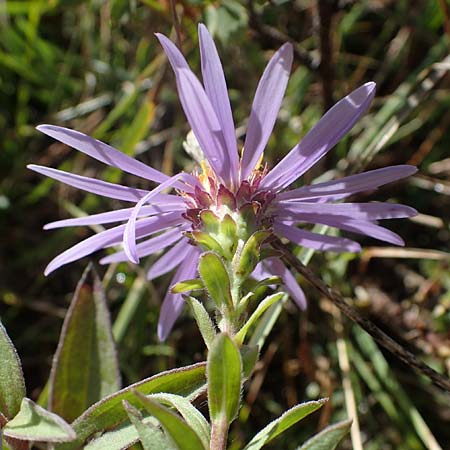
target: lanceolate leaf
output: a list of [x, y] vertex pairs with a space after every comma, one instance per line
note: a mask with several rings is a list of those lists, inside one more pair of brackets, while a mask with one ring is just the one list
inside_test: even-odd
[[110, 318], [100, 280], [95, 272], [89, 266], [85, 271], [78, 285], [64, 322], [58, 347], [52, 365], [49, 388], [49, 408], [68, 421], [73, 421], [94, 403], [120, 389], [120, 377], [115, 346], [112, 336]]
[[224, 419], [228, 424], [234, 419], [239, 409], [242, 381], [242, 363], [240, 353], [236, 345], [228, 335], [224, 334], [219, 334], [215, 339], [209, 353], [208, 358], [207, 377], [208, 375], [208, 402], [211, 420], [214, 421], [220, 421]]
[[137, 431], [144, 450], [158, 450], [165, 449], [169, 450], [172, 449], [177, 450], [169, 442], [161, 429], [156, 424], [145, 424], [143, 421], [143, 417], [139, 410], [138, 410], [128, 403], [125, 400], [123, 403], [131, 423], [133, 424]]
[[211, 432], [209, 424], [203, 415], [192, 405], [190, 401], [183, 397], [173, 394], [162, 393], [160, 394], [153, 394], [148, 397], [168, 406], [174, 407], [181, 415], [186, 422], [196, 433], [201, 440], [205, 448], [208, 448], [210, 440], [210, 434]]
[[[100, 437], [90, 440], [86, 445], [82, 446], [83, 450], [107, 450], [142, 449], [139, 443], [140, 436], [137, 430], [133, 424], [129, 422], [125, 422], [113, 430], [104, 432]], [[143, 425], [150, 427], [153, 429], [157, 429], [161, 432], [158, 421], [152, 417], [143, 418]], [[157, 449], [177, 450], [173, 444], [168, 442], [166, 437], [165, 444], [162, 445]]]
[[273, 304], [277, 302], [282, 299], [286, 295], [282, 292], [267, 296], [263, 301], [259, 303], [258, 307], [256, 309], [247, 321], [242, 327], [239, 331], [236, 336], [237, 342], [242, 344], [245, 338], [248, 331], [253, 324], [255, 324], [262, 314]]
[[209, 349], [214, 339], [216, 332], [213, 324], [209, 315], [203, 305], [195, 298], [190, 296], [186, 296], [185, 300], [189, 305], [193, 313], [201, 334], [208, 349]]
[[298, 450], [334, 450], [345, 435], [349, 432], [352, 422], [351, 420], [346, 420], [328, 427], [308, 440], [305, 444], [298, 448]]
[[321, 399], [323, 400], [309, 402], [298, 405], [290, 409], [277, 419], [270, 423], [258, 433], [253, 438], [244, 448], [244, 450], [258, 450], [289, 428], [307, 416], [321, 407], [328, 399]]
[[158, 419], [166, 432], [176, 444], [179, 450], [197, 450], [206, 449], [196, 432], [179, 416], [167, 408], [155, 401], [138, 392], [135, 392], [137, 397], [149, 414]]
[[232, 307], [232, 303], [229, 276], [225, 267], [221, 259], [217, 254], [210, 252], [204, 254], [200, 257], [198, 269], [204, 284], [207, 289], [210, 296], [219, 308], [226, 306]]
[[205, 373], [206, 366], [204, 362], [193, 365], [164, 372], [129, 386], [116, 393], [109, 396], [93, 405], [74, 421], [72, 425], [77, 434], [77, 439], [73, 442], [57, 446], [57, 450], [72, 450], [79, 449], [87, 439], [93, 436], [94, 434], [120, 426], [128, 417], [121, 401], [126, 400], [135, 407], [143, 408], [132, 392], [133, 389], [145, 395], [163, 392], [176, 394], [188, 397], [195, 397], [204, 386], [206, 382]]
[[71, 426], [67, 424], [64, 420], [55, 414], [47, 411], [25, 397], [22, 401], [19, 413], [10, 421], [6, 425], [3, 429], [3, 434], [8, 437], [22, 440], [31, 441], [56, 442], [68, 442], [74, 440], [76, 437], [75, 433]]
[[20, 409], [21, 402], [25, 395], [25, 385], [20, 360], [15, 348], [0, 321], [0, 412], [7, 418], [12, 418], [17, 414]]
[[237, 273], [242, 279], [246, 279], [253, 271], [260, 260], [260, 248], [262, 243], [269, 237], [271, 233], [269, 231], [261, 230], [257, 231], [251, 235], [245, 244], [241, 254], [237, 270]]

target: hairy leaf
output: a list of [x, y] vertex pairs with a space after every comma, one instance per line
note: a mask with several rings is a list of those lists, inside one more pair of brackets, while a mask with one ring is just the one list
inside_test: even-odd
[[229, 276], [225, 267], [221, 259], [217, 254], [210, 252], [204, 254], [200, 257], [198, 269], [204, 284], [207, 289], [210, 296], [218, 307], [227, 306], [232, 307], [232, 302]]
[[[96, 402], [120, 389], [120, 377], [115, 346], [112, 335], [110, 318], [100, 280], [89, 265], [83, 275], [78, 285], [64, 322], [58, 347], [53, 361], [49, 384], [49, 406], [51, 410], [70, 422], [74, 420], [90, 406]], [[92, 282], [87, 282], [90, 277]]]
[[235, 417], [239, 408], [242, 383], [242, 362], [239, 350], [231, 338], [224, 333], [217, 335], [209, 352], [207, 366], [208, 388], [208, 402], [211, 420], [216, 421], [226, 420], [229, 425]]
[[131, 390], [135, 390], [146, 395], [154, 393], [167, 392], [189, 397], [191, 396], [195, 397], [206, 383], [205, 374], [205, 363], [199, 363], [193, 365], [164, 372], [129, 386], [116, 393], [109, 396], [93, 405], [74, 421], [72, 425], [78, 435], [76, 441], [58, 446], [57, 450], [71, 450], [78, 449], [89, 438], [95, 434], [119, 426], [128, 419], [126, 412], [123, 407], [122, 402], [124, 399], [134, 406], [139, 408], [140, 404], [136, 399]]
[[0, 408], [0, 412], [7, 418], [12, 418], [17, 414], [20, 409], [21, 401], [26, 396], [25, 386], [21, 364], [18, 354], [5, 329], [0, 321]]
[[198, 326], [201, 334], [208, 349], [209, 349], [213, 341], [216, 334], [215, 328], [213, 324], [209, 315], [203, 305], [195, 298], [190, 296], [186, 296], [185, 299], [191, 308]]
[[3, 434], [8, 437], [22, 440], [31, 441], [56, 442], [66, 442], [73, 441], [76, 437], [75, 432], [70, 425], [57, 415], [42, 408], [26, 397], [22, 401], [19, 413], [13, 419], [7, 423], [3, 429]]
[[201, 440], [205, 448], [209, 446], [211, 430], [209, 424], [203, 415], [192, 405], [190, 401], [185, 398], [178, 395], [162, 393], [163, 394], [153, 394], [148, 397], [168, 406], [174, 407], [181, 415], [189, 426], [194, 430]]
[[139, 410], [135, 408], [124, 400], [123, 404], [130, 420], [136, 429], [144, 450], [158, 450], [165, 449], [169, 450], [171, 449], [176, 450], [176, 448], [172, 446], [158, 425], [150, 423], [143, 423], [143, 417]]
[[263, 301], [258, 304], [258, 306], [247, 321], [242, 327], [237, 334], [236, 337], [237, 342], [242, 344], [250, 327], [257, 322], [257, 321], [266, 310], [272, 305], [282, 299], [286, 295], [282, 292], [267, 296]]
[[349, 432], [352, 422], [351, 420], [346, 420], [330, 426], [326, 428], [319, 433], [314, 436], [297, 449], [299, 450], [334, 450], [345, 435]]
[[253, 438], [244, 448], [244, 450], [258, 450], [292, 426], [307, 416], [321, 407], [328, 399], [323, 399], [318, 401], [312, 401], [297, 405], [287, 411], [277, 419], [270, 423], [253, 437]]
[[165, 431], [172, 439], [180, 450], [195, 450], [206, 449], [196, 432], [179, 416], [156, 401], [136, 391], [135, 392], [136, 396], [150, 415], [158, 419]]

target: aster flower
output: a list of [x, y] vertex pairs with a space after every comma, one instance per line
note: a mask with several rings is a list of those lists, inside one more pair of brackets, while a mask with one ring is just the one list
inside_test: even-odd
[[[286, 88], [293, 58], [292, 45], [286, 42], [271, 58], [258, 85], [250, 114], [243, 152], [239, 155], [230, 103], [221, 63], [214, 43], [205, 26], [199, 25], [199, 37], [203, 85], [193, 73], [178, 48], [165, 36], [156, 34], [174, 70], [180, 100], [186, 116], [206, 160], [201, 169], [191, 174], [183, 173], [170, 177], [97, 140], [76, 131], [50, 125], [37, 126], [38, 130], [106, 164], [154, 183], [158, 186], [144, 190], [85, 177], [42, 166], [30, 165], [30, 169], [85, 191], [131, 203], [131, 207], [80, 218], [68, 219], [46, 224], [45, 229], [62, 227], [125, 222], [85, 239], [56, 257], [46, 268], [46, 275], [64, 265], [100, 250], [123, 244], [123, 249], [103, 258], [100, 262], [104, 264], [129, 260], [137, 264], [140, 258], [163, 251], [162, 255], [152, 266], [147, 275], [150, 280], [176, 269], [172, 283], [195, 277], [201, 248], [193, 245], [211, 216], [220, 221], [232, 220], [239, 228], [238, 233], [243, 242], [254, 230], [265, 229], [298, 245], [324, 251], [349, 252], [361, 251], [359, 244], [347, 238], [317, 234], [297, 226], [307, 224], [320, 224], [368, 236], [397, 245], [405, 245], [400, 236], [377, 224], [379, 220], [414, 216], [417, 211], [407, 206], [388, 203], [349, 203], [342, 200], [361, 191], [372, 190], [415, 173], [416, 168], [408, 165], [392, 166], [313, 185], [287, 190], [289, 186], [325, 155], [353, 126], [369, 107], [375, 94], [375, 83], [369, 82], [350, 93], [329, 110], [309, 132], [270, 172], [260, 161], [276, 120]], [[288, 292], [302, 309], [306, 304], [304, 295], [293, 276], [280, 259], [272, 257], [259, 264], [252, 275], [259, 280], [269, 274], [281, 276]], [[185, 303], [180, 295], [169, 291], [163, 301], [158, 328], [159, 339], [165, 339]], [[175, 189], [175, 194], [162, 193], [170, 188]]]

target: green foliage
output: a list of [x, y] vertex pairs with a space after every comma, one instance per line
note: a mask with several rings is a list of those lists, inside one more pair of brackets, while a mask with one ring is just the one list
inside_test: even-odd
[[170, 442], [157, 425], [143, 422], [143, 417], [139, 410], [135, 408], [127, 402], [125, 400], [123, 403], [131, 422], [136, 429], [144, 450], [158, 450], [163, 449], [172, 450], [176, 450], [176, 447], [172, 446]]
[[[252, 438], [252, 440], [245, 446], [244, 450], [259, 450], [266, 444], [278, 436], [304, 418], [321, 407], [328, 399], [323, 399], [318, 401], [313, 401], [301, 404], [294, 407], [285, 412], [282, 416], [270, 423]], [[327, 449], [325, 446], [323, 450]]]
[[57, 443], [73, 441], [76, 437], [75, 431], [59, 416], [44, 409], [37, 405], [28, 398], [23, 398], [21, 405], [20, 410], [16, 416], [6, 424], [2, 431], [4, 435], [11, 438], [28, 441], [37, 441]]
[[206, 345], [208, 349], [210, 349], [216, 335], [214, 324], [213, 324], [209, 315], [203, 305], [195, 298], [190, 296], [186, 296], [185, 300], [189, 305], [192, 311], [200, 332]]
[[227, 271], [221, 258], [216, 254], [212, 252], [208, 252], [203, 254], [200, 258], [198, 266], [198, 270], [204, 284], [210, 296], [220, 311], [224, 308], [233, 308], [233, 301], [231, 295], [231, 282]]
[[242, 383], [242, 363], [240, 354], [236, 345], [228, 335], [222, 333], [217, 335], [209, 351], [207, 365], [208, 393], [208, 403], [211, 420], [213, 422], [219, 422], [224, 421], [229, 425], [235, 417], [238, 411], [240, 403]]
[[352, 420], [346, 420], [330, 426], [326, 428], [319, 433], [314, 436], [304, 444], [297, 450], [334, 450], [342, 439], [349, 431], [352, 424]]
[[143, 395], [136, 391], [135, 394], [146, 411], [154, 417], [158, 419], [166, 433], [167, 433], [176, 444], [179, 450], [193, 450], [206, 449], [199, 437], [191, 427], [182, 419], [176, 414], [152, 399]]
[[252, 273], [260, 259], [260, 248], [263, 242], [271, 235], [270, 231], [261, 230], [253, 233], [245, 243], [237, 265], [236, 274], [240, 277], [245, 280]]
[[160, 392], [172, 393], [185, 396], [195, 396], [199, 390], [205, 385], [205, 364], [201, 363], [186, 367], [170, 370], [159, 374], [129, 386], [114, 394], [107, 397], [88, 408], [82, 415], [73, 422], [72, 426], [77, 434], [77, 438], [74, 442], [60, 446], [57, 450], [75, 450], [89, 438], [93, 436], [98, 432], [118, 426], [126, 420], [128, 416], [122, 405], [123, 400], [128, 401], [133, 407], [137, 407], [141, 404], [136, 399], [134, 392], [138, 392], [144, 395]]
[[59, 344], [53, 362], [49, 384], [49, 406], [51, 410], [70, 422], [74, 420], [84, 412], [88, 407], [120, 389], [120, 377], [115, 346], [112, 336], [110, 320], [103, 290], [98, 276], [89, 265], [83, 275], [78, 285], [65, 319], [62, 330]]
[[257, 323], [259, 319], [267, 309], [271, 306], [284, 298], [287, 294], [281, 292], [269, 296], [259, 303], [256, 309], [250, 317], [238, 332], [236, 336], [236, 342], [243, 343], [247, 333], [251, 327]]
[[5, 329], [0, 321], [0, 409], [0, 413], [8, 418], [12, 418], [19, 412], [21, 403], [26, 394], [21, 364], [18, 354]]

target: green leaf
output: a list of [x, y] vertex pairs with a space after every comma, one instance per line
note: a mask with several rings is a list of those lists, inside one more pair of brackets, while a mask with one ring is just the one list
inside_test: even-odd
[[236, 341], [238, 344], [242, 344], [245, 338], [248, 331], [253, 324], [255, 324], [262, 314], [271, 306], [275, 303], [281, 300], [285, 295], [285, 293], [281, 292], [266, 297], [263, 301], [259, 303], [258, 307], [256, 309], [247, 321], [239, 331], [236, 336]]
[[77, 439], [73, 442], [56, 446], [58, 450], [72, 450], [79, 449], [87, 439], [98, 433], [121, 425], [128, 417], [121, 401], [126, 400], [135, 407], [139, 407], [140, 403], [136, 399], [132, 391], [133, 389], [146, 395], [154, 393], [166, 392], [191, 397], [195, 397], [203, 388], [206, 382], [205, 375], [206, 363], [199, 363], [193, 365], [164, 372], [129, 386], [109, 396], [93, 405], [74, 421], [72, 425], [77, 434]]
[[229, 425], [235, 417], [239, 409], [242, 383], [242, 362], [238, 347], [228, 335], [221, 333], [215, 339], [208, 355], [207, 367], [208, 389], [208, 402], [211, 420], [216, 421], [226, 420]]
[[160, 393], [162, 394], [153, 394], [148, 397], [168, 406], [174, 407], [181, 415], [186, 422], [196, 433], [201, 440], [205, 448], [209, 447], [211, 431], [209, 424], [203, 415], [192, 405], [190, 401], [183, 397], [173, 394]]
[[209, 315], [203, 305], [198, 300], [193, 297], [189, 296], [185, 296], [185, 300], [189, 305], [193, 313], [201, 334], [206, 345], [208, 349], [209, 349], [216, 335], [215, 327]]
[[199, 437], [191, 427], [179, 416], [164, 406], [137, 391], [134, 393], [147, 411], [149, 413], [159, 421], [166, 432], [172, 439], [180, 450], [193, 450], [206, 449]]
[[151, 450], [172, 449], [177, 450], [170, 443], [158, 425], [152, 424], [151, 423], [147, 424], [143, 422], [143, 417], [139, 410], [135, 408], [127, 402], [123, 400], [123, 405], [131, 422], [136, 429], [144, 450]]
[[195, 241], [203, 250], [207, 251], [211, 250], [216, 252], [221, 255], [223, 254], [223, 250], [221, 245], [209, 234], [205, 232], [199, 231], [193, 231], [185, 234], [186, 236]]
[[70, 422], [74, 420], [90, 406], [96, 402], [120, 389], [120, 377], [115, 346], [112, 335], [110, 318], [100, 280], [89, 265], [80, 280], [63, 324], [60, 340], [53, 362], [49, 382], [49, 408], [54, 412]]
[[244, 379], [248, 378], [251, 374], [258, 360], [259, 356], [259, 350], [258, 346], [243, 345], [240, 349], [241, 356], [243, 368], [243, 375]]
[[321, 407], [328, 399], [320, 399], [322, 400], [308, 402], [297, 405], [287, 411], [277, 419], [270, 423], [253, 437], [253, 438], [244, 448], [244, 450], [258, 450], [292, 426], [307, 416]]
[[26, 440], [19, 440], [3, 436], [3, 440], [1, 435], [2, 433], [2, 429], [8, 421], [6, 417], [0, 412], [0, 449], [2, 449], [2, 443], [4, 446], [5, 450], [29, 450], [31, 443]]
[[199, 260], [198, 270], [205, 286], [207, 289], [209, 294], [218, 307], [221, 308], [225, 305], [231, 308], [233, 307], [231, 295], [229, 275], [221, 259], [217, 254], [210, 252], [202, 254]]
[[334, 450], [345, 435], [349, 432], [352, 422], [351, 420], [346, 420], [330, 426], [326, 428], [319, 433], [314, 436], [297, 449], [299, 450]]
[[179, 282], [172, 286], [171, 291], [173, 293], [183, 293], [188, 292], [193, 290], [204, 289], [204, 285], [200, 279], [196, 278], [197, 279], [192, 279], [186, 280]]
[[56, 442], [66, 442], [73, 441], [76, 437], [75, 432], [70, 425], [57, 415], [42, 408], [27, 398], [23, 398], [19, 413], [11, 420], [6, 424], [2, 431], [5, 436], [17, 439], [31, 441]]
[[224, 253], [226, 257], [231, 258], [235, 252], [238, 244], [237, 227], [236, 223], [230, 215], [226, 214], [220, 223], [220, 232], [216, 238], [220, 243], [223, 249]]
[[270, 231], [261, 230], [254, 232], [246, 242], [243, 248], [239, 261], [236, 273], [240, 278], [245, 279], [251, 274], [260, 260], [260, 248], [263, 242], [271, 235]]
[[[119, 450], [135, 448], [134, 446], [137, 444], [136, 448], [143, 450], [138, 440], [140, 439], [138, 431], [133, 424], [127, 421], [112, 430], [105, 432], [98, 437], [91, 440], [81, 448], [85, 450]], [[160, 431], [159, 421], [152, 417], [146, 417], [142, 420], [144, 425], [153, 429], [156, 428]], [[161, 448], [171, 450], [178, 450], [173, 445], [167, 441], [167, 446], [158, 447]]]
[[20, 409], [21, 401], [26, 396], [25, 386], [22, 369], [19, 357], [16, 350], [5, 329], [0, 321], [0, 408], [0, 412], [4, 414], [7, 418], [12, 418], [17, 414]]

